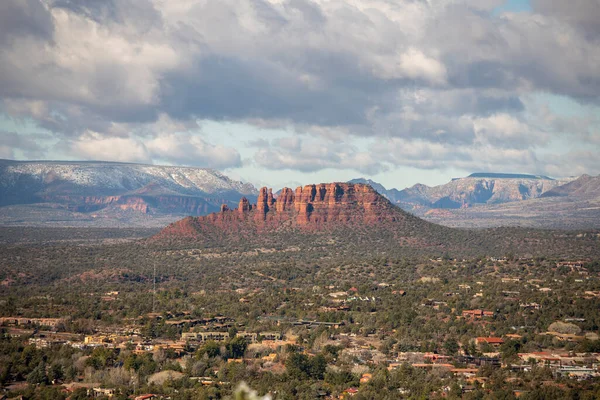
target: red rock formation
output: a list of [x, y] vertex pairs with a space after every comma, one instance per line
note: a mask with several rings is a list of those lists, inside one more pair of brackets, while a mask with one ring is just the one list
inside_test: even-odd
[[289, 227], [307, 230], [322, 230], [344, 225], [363, 225], [397, 221], [409, 217], [368, 185], [360, 184], [334, 183], [299, 187], [294, 191], [285, 187], [277, 199], [273, 198], [272, 191], [265, 188], [261, 189], [256, 207], [251, 207], [246, 199], [241, 199], [238, 210], [225, 210], [205, 216], [186, 220], [185, 228], [178, 223], [167, 227], [161, 235], [177, 235], [177, 231], [181, 230], [185, 236], [195, 229], [199, 232], [217, 227], [221, 230], [232, 232], [250, 231], [259, 232], [271, 231]]
[[240, 213], [242, 213], [250, 211], [252, 208], [252, 207], [246, 197], [242, 197], [240, 200], [239, 205], [237, 211]]
[[259, 195], [257, 201], [257, 206], [256, 208], [259, 213], [265, 213], [269, 211], [269, 204], [272, 199], [272, 192], [271, 195], [271, 199], [269, 199], [269, 195], [268, 191], [266, 187], [264, 187], [259, 190]]
[[268, 190], [267, 203], [269, 208], [270, 208], [275, 204], [275, 200], [273, 196], [272, 190], [270, 187]]
[[294, 203], [295, 198], [294, 193], [291, 188], [283, 188], [279, 196], [276, 200], [275, 206], [277, 212], [281, 212], [288, 211], [293, 209]]

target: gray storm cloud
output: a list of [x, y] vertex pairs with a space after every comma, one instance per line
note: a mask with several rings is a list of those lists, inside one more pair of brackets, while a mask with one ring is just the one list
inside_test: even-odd
[[[566, 97], [596, 113], [600, 97], [600, 49], [598, 35], [599, 8], [595, 2], [532, 1], [533, 12], [496, 14], [495, 10], [503, 1], [446, 0], [440, 1], [245, 0], [195, 1], [6, 0], [0, 3], [0, 110], [6, 118], [33, 121], [40, 129], [49, 130], [65, 151], [96, 158], [117, 143], [131, 147], [135, 159], [160, 159], [175, 163], [194, 162], [224, 168], [242, 165], [237, 145], [224, 146], [211, 143], [210, 133], [192, 130], [198, 119], [285, 128], [308, 137], [324, 149], [330, 162], [314, 162], [307, 168], [300, 160], [313, 156], [302, 143], [269, 143], [255, 149], [254, 162], [265, 167], [310, 170], [329, 168], [353, 168], [365, 171], [381, 171], [397, 165], [475, 168], [490, 161], [479, 153], [491, 148], [532, 172], [542, 172], [554, 166], [536, 153], [557, 138], [570, 135], [577, 144], [597, 143], [598, 122], [592, 118], [565, 119], [557, 115], [549, 116], [528, 98], [541, 93]], [[395, 144], [387, 147], [358, 148], [352, 141], [358, 137], [377, 138], [377, 142]], [[13, 149], [40, 152], [26, 141], [15, 142]], [[417, 161], [418, 156], [439, 157], [440, 162]], [[344, 137], [346, 149], [335, 144]], [[447, 150], [422, 152], [423, 148]]]

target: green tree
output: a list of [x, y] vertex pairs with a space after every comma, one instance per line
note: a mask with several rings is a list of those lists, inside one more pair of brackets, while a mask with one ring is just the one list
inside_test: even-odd
[[46, 374], [46, 364], [42, 360], [27, 376], [27, 382], [31, 384], [48, 384], [48, 378]]
[[227, 343], [226, 348], [229, 354], [233, 358], [241, 358], [243, 357], [248, 345], [246, 340], [243, 337], [239, 336], [233, 338]]
[[459, 349], [459, 345], [455, 339], [451, 338], [444, 343], [444, 348], [447, 354], [450, 355], [456, 355]]
[[220, 347], [218, 343], [214, 341], [208, 341], [198, 349], [197, 354], [196, 353], [197, 358], [200, 358], [206, 354], [209, 358], [213, 358], [219, 356], [220, 354]]

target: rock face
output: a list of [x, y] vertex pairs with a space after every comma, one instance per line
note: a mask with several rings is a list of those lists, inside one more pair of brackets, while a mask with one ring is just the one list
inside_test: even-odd
[[267, 231], [288, 228], [307, 230], [320, 230], [349, 225], [373, 225], [382, 223], [399, 222], [405, 219], [416, 219], [393, 205], [370, 186], [362, 184], [337, 183], [307, 185], [294, 190], [285, 187], [275, 199], [271, 189], [264, 187], [260, 189], [256, 205], [250, 205], [246, 198], [242, 198], [237, 209], [233, 210], [223, 209], [221, 212], [194, 218], [190, 217], [172, 224], [163, 230], [159, 235], [163, 237], [176, 236], [192, 236], [205, 230], [217, 227], [221, 230], [233, 232], [250, 229], [254, 231]]
[[477, 173], [465, 178], [454, 179], [449, 183], [434, 187], [430, 187], [419, 184], [400, 191], [396, 197], [396, 202], [404, 208], [412, 211], [416, 207], [421, 207], [447, 209], [455, 209], [480, 204], [500, 204], [538, 198], [548, 191], [570, 181], [568, 180], [555, 180], [544, 176], [501, 174], [487, 174]]

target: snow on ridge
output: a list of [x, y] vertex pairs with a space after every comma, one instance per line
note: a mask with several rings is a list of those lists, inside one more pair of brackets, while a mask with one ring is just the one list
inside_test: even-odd
[[20, 177], [27, 176], [41, 184], [56, 181], [66, 181], [84, 187], [96, 187], [108, 189], [136, 190], [152, 183], [177, 191], [193, 193], [202, 192], [211, 194], [228, 191], [236, 191], [242, 194], [256, 194], [256, 189], [250, 184], [233, 180], [215, 170], [203, 168], [116, 163], [88, 162], [14, 162], [0, 168], [0, 185], [6, 187], [14, 186]]

